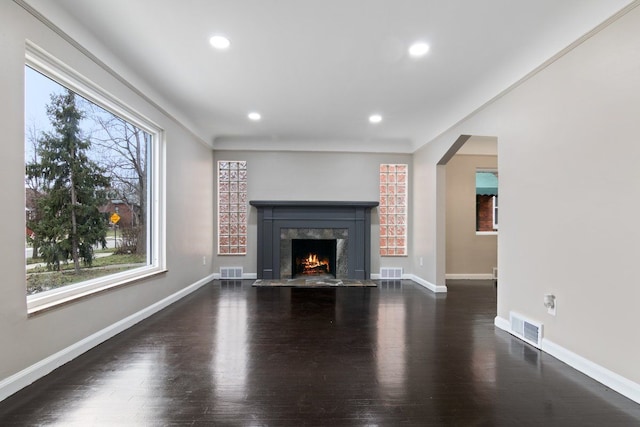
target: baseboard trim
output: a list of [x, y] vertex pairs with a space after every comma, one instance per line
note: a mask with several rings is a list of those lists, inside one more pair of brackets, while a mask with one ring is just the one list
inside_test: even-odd
[[634, 382], [601, 366], [545, 338], [543, 338], [541, 345], [542, 350], [597, 381], [628, 398], [640, 404], [640, 384]]
[[491, 280], [495, 278], [491, 272], [487, 274], [446, 274], [445, 277], [448, 280]]
[[511, 333], [510, 328], [510, 324], [509, 320], [503, 318], [498, 316], [497, 315], [494, 319], [494, 325], [499, 328], [509, 333]]
[[[640, 404], [640, 384], [636, 383], [589, 360], [543, 337], [541, 344], [541, 350], [597, 381], [628, 398]], [[495, 326], [511, 334], [510, 327], [510, 322], [506, 319], [497, 316], [494, 320]]]
[[403, 278], [411, 280], [428, 289], [435, 293], [447, 293], [447, 286], [439, 286], [432, 283], [413, 274], [404, 274]]
[[57, 368], [65, 364], [84, 353], [163, 309], [198, 289], [214, 279], [212, 274], [151, 305], [113, 324], [30, 366], [5, 379], [0, 382], [0, 402], [48, 374]]

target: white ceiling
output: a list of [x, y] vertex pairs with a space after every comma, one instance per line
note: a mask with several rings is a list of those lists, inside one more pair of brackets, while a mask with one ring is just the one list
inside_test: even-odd
[[[277, 149], [411, 152], [455, 124], [631, 2], [624, 0], [107, 0], [15, 0], [28, 3], [216, 149]], [[406, 48], [417, 39], [430, 43], [431, 51], [419, 60], [409, 58]], [[229, 37], [232, 44], [228, 51], [216, 51], [207, 43], [210, 36], [221, 33]], [[261, 122], [250, 122], [245, 115], [255, 109], [263, 115]], [[375, 111], [385, 118], [377, 125], [370, 124], [366, 118]]]

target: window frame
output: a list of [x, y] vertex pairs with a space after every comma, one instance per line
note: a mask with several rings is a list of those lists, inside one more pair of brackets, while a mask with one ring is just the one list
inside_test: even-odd
[[[476, 236], [494, 236], [498, 234], [497, 212], [498, 210], [497, 195], [492, 196], [492, 224], [493, 230], [489, 231], [480, 231], [476, 229], [475, 232]], [[474, 184], [476, 179], [476, 173], [498, 173], [498, 168], [477, 168], [474, 173]], [[477, 219], [478, 213], [476, 204], [476, 210], [475, 215], [477, 224]], [[476, 194], [476, 188], [475, 183], [474, 185], [474, 194]], [[499, 180], [498, 185], [499, 187]]]
[[166, 262], [165, 179], [166, 164], [165, 159], [166, 146], [164, 130], [154, 122], [47, 52], [27, 39], [24, 64], [113, 114], [123, 119], [151, 135], [152, 139], [149, 160], [149, 172], [147, 192], [148, 217], [147, 222], [147, 265], [122, 272], [73, 284], [27, 296], [27, 310], [29, 315], [37, 313], [80, 298], [147, 278], [167, 271]]
[[498, 228], [498, 196], [496, 195], [492, 197], [492, 225], [493, 227], [497, 232]]

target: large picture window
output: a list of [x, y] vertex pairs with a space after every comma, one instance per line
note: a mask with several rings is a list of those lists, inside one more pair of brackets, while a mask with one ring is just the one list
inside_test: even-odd
[[112, 286], [160, 271], [164, 268], [160, 229], [161, 169], [160, 130], [122, 105], [118, 101], [89, 84], [63, 65], [34, 47], [28, 50], [25, 72], [25, 230], [26, 288], [29, 310], [37, 310], [94, 290]]

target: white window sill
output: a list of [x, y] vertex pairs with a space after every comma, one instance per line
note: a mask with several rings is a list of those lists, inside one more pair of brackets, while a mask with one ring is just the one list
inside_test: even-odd
[[498, 235], [498, 231], [476, 231], [476, 235], [478, 236], [491, 235]]
[[161, 274], [166, 273], [167, 269], [151, 268], [142, 268], [144, 269], [133, 270], [124, 274], [118, 274], [106, 277], [107, 280], [93, 280], [87, 283], [80, 283], [31, 295], [27, 297], [27, 309], [29, 317], [51, 310], [106, 291], [115, 288], [127, 285]]

